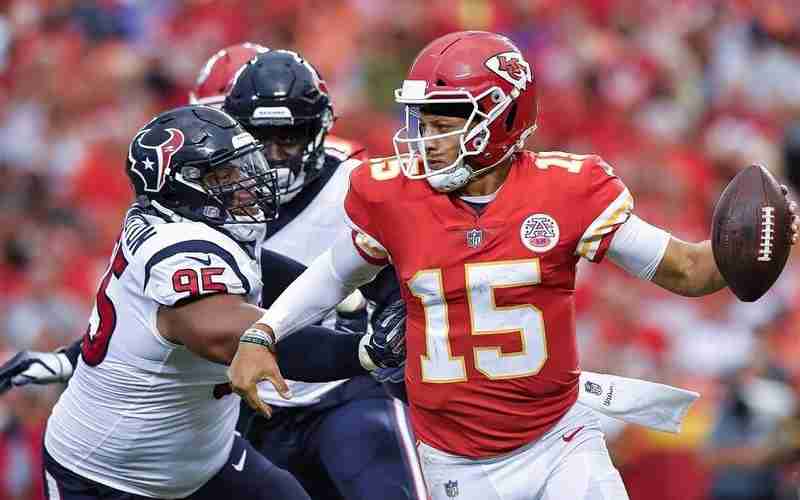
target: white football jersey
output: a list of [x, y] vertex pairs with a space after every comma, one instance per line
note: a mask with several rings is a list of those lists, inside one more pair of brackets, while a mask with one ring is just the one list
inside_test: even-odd
[[64, 467], [84, 477], [119, 490], [149, 497], [184, 498], [202, 486], [224, 465], [232, 447], [241, 398], [235, 395], [215, 398], [215, 386], [227, 383], [226, 366], [208, 361], [161, 336], [156, 325], [158, 309], [203, 295], [222, 293], [244, 295], [249, 303], [258, 304], [261, 293], [261, 280], [257, 262], [231, 238], [203, 224], [193, 222], [165, 223], [132, 207], [125, 220], [124, 229], [99, 288], [87, 335], [84, 339], [81, 359], [67, 388], [56, 405], [46, 427], [45, 445], [50, 455]]
[[[322, 189], [308, 206], [289, 223], [265, 241], [262, 247], [291, 258], [307, 266], [318, 256], [324, 252], [348, 227], [345, 221], [344, 200], [348, 189], [350, 172], [360, 164], [360, 160], [353, 159], [342, 162]], [[308, 406], [319, 402], [322, 396], [345, 381], [318, 383], [310, 383], [288, 380], [288, 384], [293, 393], [292, 400], [284, 400], [270, 383], [259, 384], [259, 395], [264, 402], [276, 406]], [[324, 324], [332, 327], [335, 312]]]

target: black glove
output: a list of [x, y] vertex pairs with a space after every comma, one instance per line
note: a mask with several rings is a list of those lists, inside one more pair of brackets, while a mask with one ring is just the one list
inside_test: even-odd
[[366, 335], [360, 344], [376, 368], [391, 368], [402, 367], [405, 363], [406, 353], [405, 338], [406, 310], [404, 302], [400, 299], [395, 301], [373, 314], [371, 321], [372, 327], [372, 332]]
[[33, 383], [41, 385], [67, 381], [75, 369], [68, 356], [62, 352], [47, 352], [21, 351], [0, 367], [0, 395], [15, 386], [21, 386]]

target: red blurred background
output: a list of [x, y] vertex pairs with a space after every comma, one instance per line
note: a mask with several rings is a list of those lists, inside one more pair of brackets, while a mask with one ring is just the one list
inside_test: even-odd
[[[738, 170], [754, 161], [765, 165], [794, 189], [800, 182], [800, 3], [795, 0], [395, 0], [147, 0], [0, 0], [0, 238], [0, 362], [19, 349], [48, 350], [80, 337], [122, 215], [132, 198], [123, 169], [126, 146], [133, 133], [155, 113], [184, 102], [203, 61], [223, 46], [244, 41], [297, 50], [316, 65], [329, 84], [338, 118], [333, 133], [365, 143], [374, 157], [392, 154], [391, 138], [402, 116], [391, 98], [416, 52], [432, 39], [449, 31], [468, 29], [494, 30], [513, 38], [532, 64], [540, 96], [539, 129], [529, 142], [530, 149], [602, 154], [634, 193], [638, 215], [690, 241], [708, 238], [711, 209], [723, 186]], [[798, 267], [793, 259], [776, 287], [756, 304], [739, 304], [727, 290], [703, 299], [679, 299], [608, 266], [583, 265], [579, 277], [579, 331], [583, 367], [677, 384], [704, 394], [689, 414], [683, 433], [675, 437], [608, 422], [609, 443], [633, 500], [699, 499], [798, 499], [800, 431], [795, 418], [800, 366]], [[41, 430], [61, 387], [18, 389], [0, 398], [0, 500], [41, 499], [39, 454]]]

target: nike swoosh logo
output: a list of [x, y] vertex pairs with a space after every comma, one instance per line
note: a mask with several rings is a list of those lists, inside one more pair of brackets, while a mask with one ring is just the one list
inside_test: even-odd
[[211, 266], [211, 257], [208, 255], [206, 255], [205, 259], [199, 258], [200, 257], [189, 256], [185, 256], [189, 259], [194, 260], [198, 262], [207, 266]]
[[572, 441], [575, 436], [585, 427], [583, 425], [572, 432], [568, 434], [563, 435], [562, 438], [564, 442], [568, 442]]
[[238, 463], [236, 464], [232, 464], [232, 466], [236, 471], [241, 472], [243, 471], [246, 459], [247, 454], [247, 450], [245, 449]]

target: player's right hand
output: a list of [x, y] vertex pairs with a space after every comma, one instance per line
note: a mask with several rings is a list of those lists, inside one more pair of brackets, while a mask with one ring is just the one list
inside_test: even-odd
[[[228, 371], [231, 389], [239, 395], [255, 410], [270, 418], [272, 414], [272, 408], [259, 398], [257, 384], [263, 381], [269, 381], [284, 399], [291, 399], [292, 394], [278, 367], [276, 353], [272, 350], [263, 346], [251, 343], [240, 342], [236, 353]], [[267, 325], [257, 324], [259, 328], [272, 335], [272, 331]]]
[[71, 376], [73, 372], [73, 367], [69, 359], [65, 354], [61, 353], [26, 351], [21, 351], [0, 367], [0, 395], [13, 387], [31, 384], [38, 384], [42, 385], [60, 382], [66, 382]]

